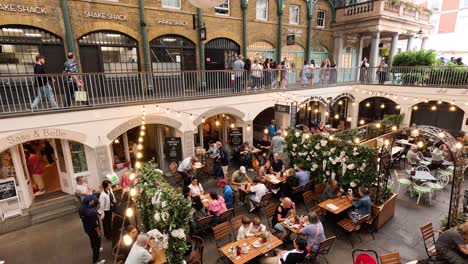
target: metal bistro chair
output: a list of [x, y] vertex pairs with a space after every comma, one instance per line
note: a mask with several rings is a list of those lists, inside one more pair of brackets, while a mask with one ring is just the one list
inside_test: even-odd
[[436, 242], [435, 237], [433, 226], [431, 222], [428, 223], [420, 227], [425, 249], [429, 259], [433, 261], [437, 258], [437, 251], [435, 245]]
[[325, 260], [326, 263], [328, 264], [328, 261], [325, 256], [328, 254], [336, 238], [337, 237], [333, 236], [329, 238], [320, 242], [318, 249], [316, 252], [310, 252], [306, 258], [312, 262], [312, 263], [316, 263], [317, 258], [319, 257]]
[[393, 252], [395, 253], [390, 253], [382, 255], [380, 255], [380, 260], [381, 264], [401, 264], [400, 254], [397, 252]]
[[430, 169], [426, 166], [420, 165], [422, 166], [417, 166], [415, 170], [418, 171], [423, 171], [430, 172]]
[[432, 192], [433, 190], [428, 182], [423, 183], [420, 185], [419, 185], [414, 182], [413, 181], [412, 187], [413, 191], [418, 194], [417, 205], [419, 205], [419, 203], [421, 196], [427, 194], [429, 197], [429, 203], [431, 206], [432, 196]]

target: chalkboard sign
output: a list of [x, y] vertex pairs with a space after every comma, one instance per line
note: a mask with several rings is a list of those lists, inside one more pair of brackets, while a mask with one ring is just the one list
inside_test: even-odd
[[385, 124], [385, 132], [390, 132], [392, 129], [393, 125], [394, 125], [392, 120], [387, 120]]
[[237, 127], [235, 128], [231, 128], [229, 132], [230, 141], [232, 145], [238, 146], [242, 144], [243, 142], [243, 138], [242, 129], [241, 127]]
[[290, 127], [294, 128], [296, 126], [297, 120], [297, 105], [296, 103], [292, 103], [291, 106], [291, 114], [290, 123]]
[[16, 197], [17, 195], [16, 186], [14, 178], [10, 178], [6, 180], [1, 182], [0, 183], [0, 201]]
[[362, 127], [357, 129], [356, 137], [360, 139], [361, 142], [366, 140], [367, 136], [367, 126]]
[[275, 104], [274, 108], [275, 110], [275, 112], [290, 113], [290, 106], [288, 105]]
[[182, 160], [182, 145], [181, 138], [179, 137], [166, 137], [165, 140], [165, 149], [166, 159], [170, 161], [178, 161]]

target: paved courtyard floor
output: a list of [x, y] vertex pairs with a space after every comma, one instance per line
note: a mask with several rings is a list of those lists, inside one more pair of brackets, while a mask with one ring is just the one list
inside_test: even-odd
[[[71, 214], [58, 219], [0, 236], [0, 261], [4, 260], [6, 264], [26, 263], [47, 264], [60, 263], [91, 263], [91, 251], [88, 238], [83, 231], [78, 214]], [[450, 191], [450, 184], [446, 189], [438, 193], [432, 200], [432, 207], [425, 198], [417, 206], [415, 198], [410, 198], [405, 189], [400, 189], [395, 215], [375, 236], [374, 241], [369, 233], [360, 234], [363, 240], [362, 244], [355, 236], [354, 249], [372, 249], [381, 254], [388, 252], [399, 252], [404, 263], [411, 260], [422, 259], [426, 257], [419, 227], [428, 222], [432, 222], [437, 230], [440, 224], [440, 220], [448, 214]], [[352, 248], [348, 240], [344, 238], [336, 240], [327, 258], [330, 264], [352, 263]], [[212, 235], [205, 235], [204, 264], [214, 264], [219, 257]], [[102, 255], [109, 263], [113, 263], [113, 257], [111, 253], [111, 243], [104, 240], [103, 245], [104, 251]], [[215, 180], [210, 178], [204, 185], [207, 191], [213, 190], [222, 191], [214, 185]], [[236, 209], [236, 215], [248, 213], [244, 205]], [[325, 223], [327, 237], [333, 235], [331, 224]], [[303, 212], [305, 207], [299, 203], [299, 210]], [[463, 189], [467, 189], [468, 185], [466, 180]], [[291, 245], [284, 246], [290, 249]]]

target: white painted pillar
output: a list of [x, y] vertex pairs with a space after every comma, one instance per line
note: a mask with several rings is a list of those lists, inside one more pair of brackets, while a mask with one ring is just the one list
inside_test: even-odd
[[369, 61], [370, 67], [369, 71], [370, 81], [372, 84], [375, 80], [376, 72], [376, 68], [379, 64], [379, 49], [380, 37], [380, 33], [381, 32], [377, 31], [372, 33], [371, 40], [371, 49]]
[[342, 53], [343, 55], [343, 36], [340, 34], [339, 34], [335, 36], [334, 45], [334, 57], [333, 55], [334, 60], [337, 65], [338, 68], [342, 67], [342, 62], [343, 58]]
[[423, 37], [422, 39], [421, 46], [421, 50], [423, 50], [427, 49], [427, 45], [428, 43], [429, 37]]
[[[363, 60], [362, 54], [363, 55], [364, 42], [365, 38], [362, 36], [360, 38], [359, 50], [358, 59], [358, 67], [362, 66], [361, 65], [361, 61]], [[358, 69], [357, 71], [356, 80], [359, 80], [360, 75], [360, 71]]]
[[413, 51], [414, 47], [414, 35], [413, 35], [409, 36], [409, 37], [407, 41], [407, 51]]
[[399, 34], [395, 32], [396, 33], [392, 33], [392, 37], [390, 51], [389, 58], [387, 64], [390, 65], [392, 64], [393, 57], [397, 54], [397, 48], [399, 36]]
[[245, 121], [242, 125], [243, 129], [243, 142], [247, 142], [250, 144], [248, 145], [253, 145], [253, 120], [247, 120], [249, 121]]

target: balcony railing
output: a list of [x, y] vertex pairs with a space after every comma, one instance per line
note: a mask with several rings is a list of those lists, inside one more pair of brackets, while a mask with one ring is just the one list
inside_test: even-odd
[[417, 9], [413, 7], [400, 2], [395, 4], [390, 0], [374, 0], [370, 1], [362, 2], [352, 4], [348, 4], [338, 8], [337, 13], [337, 22], [346, 22], [363, 18], [378, 17], [382, 15], [397, 18], [406, 19], [414, 21], [418, 21], [424, 23], [429, 23], [431, 14], [427, 11]]
[[[468, 84], [468, 67], [450, 67], [399, 67], [376, 69], [378, 68], [321, 68], [302, 70], [295, 69], [283, 70], [235, 71], [197, 71], [134, 73], [105, 73], [66, 75], [0, 75], [0, 117], [7, 117], [17, 114], [25, 114], [33, 112], [43, 113], [65, 109], [84, 109], [144, 103], [149, 102], [161, 102], [187, 100], [201, 98], [252, 94], [266, 92], [321, 88], [339, 85], [364, 84], [396, 85], [415, 86], [448, 87], [466, 88]], [[74, 77], [80, 80], [81, 86], [77, 87]]]

